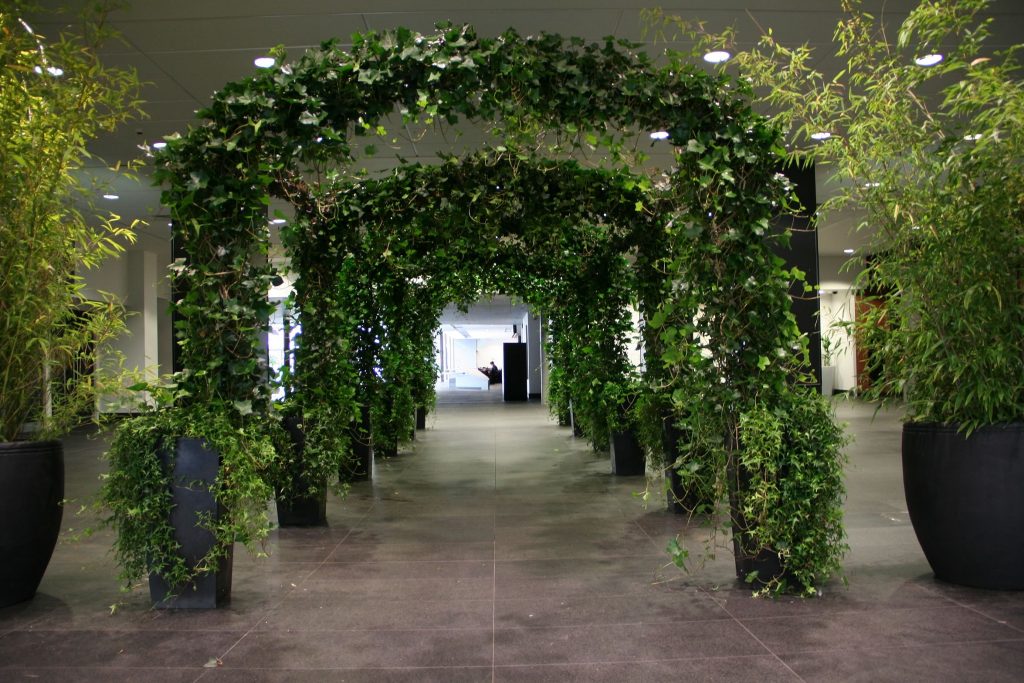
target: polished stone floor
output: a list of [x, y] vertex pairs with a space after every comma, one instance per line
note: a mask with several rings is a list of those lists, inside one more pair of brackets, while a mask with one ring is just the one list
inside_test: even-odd
[[[837, 409], [857, 440], [849, 449], [847, 520], [851, 549], [845, 564], [848, 587], [837, 581], [819, 599], [758, 600], [732, 579], [731, 557], [727, 551], [690, 576], [666, 564], [665, 545], [683, 526], [656, 503], [643, 507], [644, 477], [612, 478], [607, 455], [594, 453], [550, 420], [540, 404], [495, 404], [479, 399], [472, 403], [443, 400], [410, 451], [376, 466], [374, 482], [354, 485], [348, 498], [329, 500], [329, 528], [273, 531], [267, 559], [236, 554], [231, 606], [204, 612], [151, 611], [145, 586], [119, 593], [108, 532], [60, 544], [34, 601], [0, 610], [0, 681], [232, 681], [617, 681], [1024, 681], [1024, 594], [979, 591], [934, 581], [907, 520], [900, 481], [898, 418], [855, 403], [840, 402]], [[65, 524], [71, 534], [92, 522], [73, 513], [96, 487], [102, 441], [74, 437], [67, 442], [68, 498]]]

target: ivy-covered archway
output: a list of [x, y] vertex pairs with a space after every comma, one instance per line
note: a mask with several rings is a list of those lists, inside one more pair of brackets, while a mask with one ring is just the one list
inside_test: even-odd
[[[296, 375], [291, 386], [308, 421], [333, 431], [322, 446], [314, 440], [312, 447], [340, 453], [346, 435], [342, 426], [359, 403], [376, 407], [375, 423], [379, 446], [407, 434], [414, 407], [433, 401], [433, 338], [442, 309], [449, 303], [469, 304], [483, 294], [501, 292], [517, 295], [554, 322], [554, 339], [565, 340], [561, 324], [576, 320], [576, 337], [586, 335], [587, 342], [566, 348], [557, 366], [587, 366], [585, 391], [576, 392], [576, 406], [590, 413], [588, 434], [598, 447], [607, 446], [607, 426], [601, 409], [605, 385], [627, 376], [625, 337], [631, 323], [626, 306], [634, 302], [633, 271], [626, 258], [660, 232], [657, 210], [637, 211], [637, 204], [657, 201], [625, 172], [583, 168], [574, 161], [523, 159], [500, 152], [450, 160], [438, 166], [404, 165], [385, 177], [310, 192], [306, 181], [296, 176], [283, 181], [284, 189], [298, 212], [283, 236], [296, 278], [295, 309], [307, 324], [298, 342]], [[376, 391], [401, 393], [386, 396], [385, 405], [370, 400]], [[359, 400], [335, 388], [339, 386], [358, 386]], [[576, 348], [586, 357], [570, 358]]]
[[[330, 42], [290, 63], [279, 53], [277, 67], [225, 87], [200, 114], [204, 122], [157, 154], [158, 172], [184, 258], [177, 266], [181, 401], [227, 412], [242, 421], [263, 419], [270, 393], [260, 336], [270, 313], [266, 292], [278, 275], [268, 260], [267, 208], [274, 197], [291, 201], [302, 219], [285, 238], [300, 276], [297, 291], [306, 341], [300, 348], [297, 373], [314, 448], [326, 454], [342, 450], [345, 436], [328, 423], [347, 424], [360, 368], [352, 360], [360, 340], [337, 335], [339, 328], [366, 332], [365, 347], [380, 339], [361, 316], [404, 330], [423, 323], [397, 318], [494, 285], [476, 277], [481, 271], [498, 274], [526, 295], [550, 303], [556, 277], [534, 287], [520, 279], [573, 264], [573, 240], [603, 245], [601, 258], [632, 257], [633, 294], [644, 320], [647, 406], [658, 424], [666, 417], [689, 434], [678, 458], [712, 506], [729, 496], [739, 564], [772, 552], [803, 589], [837, 568], [842, 545], [837, 511], [841, 488], [837, 441], [821, 435], [813, 445], [791, 420], [832, 425], [824, 408], [793, 387], [806, 363], [806, 349], [789, 309], [789, 284], [802, 276], [772, 254], [770, 220], [788, 206], [790, 188], [781, 173], [780, 133], [752, 112], [744, 83], [708, 74], [679, 54], [657, 67], [623, 40], [594, 44], [552, 35], [524, 38], [511, 31], [493, 39], [479, 38], [471, 27], [446, 27], [430, 37], [405, 31], [357, 36], [350, 51]], [[385, 135], [388, 115], [443, 125], [469, 120], [488, 122], [494, 143], [485, 155], [429, 167], [404, 167], [385, 180], [358, 182], [348, 170], [357, 136]], [[636, 140], [656, 131], [674, 148], [674, 163], [655, 176], [637, 164]], [[584, 150], [602, 150], [604, 170], [587, 170], [564, 160]], [[794, 448], [817, 475], [787, 480]], [[483, 243], [488, 268], [466, 256]], [[556, 225], [548, 244], [533, 233]]]

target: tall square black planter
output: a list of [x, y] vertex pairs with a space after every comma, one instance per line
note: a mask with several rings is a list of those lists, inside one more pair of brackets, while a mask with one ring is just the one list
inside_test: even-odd
[[[214, 494], [219, 464], [219, 454], [207, 448], [203, 440], [194, 438], [178, 438], [174, 454], [163, 451], [158, 454], [163, 467], [171, 473], [172, 506], [170, 520], [179, 549], [189, 567], [195, 567], [215, 545], [215, 537], [211, 531], [199, 525], [201, 520], [209, 518], [216, 519], [224, 511], [218, 507]], [[189, 583], [182, 585], [171, 585], [156, 573], [151, 573], [149, 579], [151, 599], [155, 608], [192, 609], [217, 607], [229, 601], [230, 596], [233, 554], [233, 546], [227, 548], [216, 571], [202, 574]]]
[[611, 432], [610, 452], [611, 460], [611, 470], [613, 475], [622, 476], [633, 476], [645, 474], [645, 463], [643, 451], [638, 442], [635, 434], [632, 430]]
[[[299, 474], [295, 474], [298, 480], [292, 482], [292, 494], [290, 498], [283, 498], [281, 492], [277, 490], [276, 505], [279, 527], [300, 527], [327, 526], [326, 509], [326, 481], [317, 482], [317, 493], [309, 494], [309, 483]], [[300, 462], [304, 454], [305, 436], [300, 416], [288, 415], [282, 421], [282, 426], [288, 434], [293, 448]]]

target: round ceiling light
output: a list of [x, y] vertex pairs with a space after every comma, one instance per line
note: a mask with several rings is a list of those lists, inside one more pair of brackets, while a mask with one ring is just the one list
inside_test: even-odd
[[917, 65], [924, 67], [928, 67], [933, 66], [941, 62], [944, 58], [942, 54], [932, 53], [934, 54], [929, 54], [918, 57], [914, 60]]
[[269, 68], [274, 66], [276, 62], [273, 57], [266, 56], [262, 56], [255, 59], [254, 62], [255, 66], [262, 68]]
[[703, 59], [708, 62], [716, 64], [724, 62], [730, 59], [731, 55], [729, 52], [721, 50], [717, 50], [715, 51], [711, 51], [703, 55]]

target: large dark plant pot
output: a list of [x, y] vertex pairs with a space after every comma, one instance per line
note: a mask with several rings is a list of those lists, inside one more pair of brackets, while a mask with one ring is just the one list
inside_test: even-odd
[[691, 491], [685, 487], [681, 478], [676, 469], [672, 465], [678, 456], [680, 444], [687, 438], [686, 433], [672, 424], [671, 418], [667, 418], [663, 421], [662, 430], [662, 445], [668, 465], [665, 471], [665, 475], [668, 482], [667, 499], [667, 509], [671, 512], [678, 514], [689, 514], [697, 509], [703, 503], [711, 504], [711, 501], [702, 501], [697, 492]]
[[[170, 515], [175, 537], [188, 566], [193, 567], [213, 548], [215, 541], [213, 533], [197, 523], [200, 519], [219, 516], [223, 512], [218, 506], [214, 496], [214, 487], [219, 467], [219, 454], [207, 448], [203, 439], [179, 438], [176, 443], [175, 453], [162, 452], [158, 454], [162, 465], [171, 472], [172, 508]], [[171, 585], [156, 573], [151, 573], [149, 578], [151, 600], [156, 608], [214, 608], [230, 600], [233, 548], [229, 546], [216, 571], [199, 575], [191, 584]]]
[[937, 578], [954, 583], [987, 589], [1024, 590], [1024, 423], [1005, 426], [980, 428], [965, 439], [953, 426], [933, 424], [906, 424], [903, 429], [902, 456], [905, 495], [912, 524], [925, 555]]
[[[294, 494], [291, 498], [285, 499], [278, 492], [276, 503], [279, 527], [306, 527], [327, 525], [326, 510], [326, 481], [318, 482], [316, 488], [317, 492], [311, 495], [308, 493], [309, 483], [304, 480], [293, 482]], [[305, 445], [305, 434], [302, 428], [302, 419], [297, 416], [287, 416], [282, 421], [282, 426], [288, 434], [296, 455], [301, 459]]]
[[58, 539], [62, 520], [64, 489], [64, 462], [62, 445], [59, 440], [0, 443], [0, 608], [33, 598], [47, 567]]
[[645, 474], [645, 461], [643, 451], [639, 444], [634, 430], [620, 431], [611, 432], [610, 449], [612, 475], [625, 476], [633, 476]]

